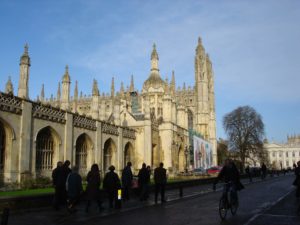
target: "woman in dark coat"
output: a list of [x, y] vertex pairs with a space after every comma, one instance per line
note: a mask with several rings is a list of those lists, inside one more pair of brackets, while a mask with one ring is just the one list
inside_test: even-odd
[[90, 171], [88, 172], [87, 176], [87, 180], [86, 195], [87, 199], [86, 212], [88, 212], [89, 208], [90, 205], [92, 200], [96, 200], [99, 208], [99, 212], [102, 208], [102, 203], [100, 197], [100, 186], [101, 182], [100, 177], [99, 168], [97, 164], [93, 164]]
[[103, 181], [103, 187], [106, 191], [108, 193], [109, 203], [109, 207], [112, 208], [113, 208], [113, 202], [115, 202], [115, 206], [117, 209], [117, 203], [118, 191], [121, 187], [120, 179], [119, 179], [118, 175], [114, 172], [115, 168], [113, 165], [109, 167], [109, 172], [107, 173], [106, 174]]

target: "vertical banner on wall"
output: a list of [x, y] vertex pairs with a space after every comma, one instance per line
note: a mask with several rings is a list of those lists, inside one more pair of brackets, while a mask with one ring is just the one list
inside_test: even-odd
[[206, 169], [212, 166], [212, 144], [206, 141], [201, 138], [194, 135], [193, 137], [194, 155], [194, 169], [199, 168], [201, 167]]

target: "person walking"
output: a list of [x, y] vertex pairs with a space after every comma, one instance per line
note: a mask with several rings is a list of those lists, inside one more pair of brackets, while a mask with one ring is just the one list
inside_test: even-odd
[[154, 174], [155, 190], [155, 203], [157, 204], [158, 197], [158, 193], [160, 190], [161, 198], [161, 203], [162, 203], [166, 202], [165, 197], [165, 186], [167, 181], [166, 170], [167, 169], [163, 168], [163, 163], [161, 162], [158, 167], [154, 170]]
[[91, 170], [88, 172], [87, 177], [86, 195], [87, 199], [87, 204], [85, 210], [87, 213], [89, 210], [89, 208], [91, 204], [91, 201], [95, 200], [97, 202], [100, 212], [102, 209], [102, 203], [100, 195], [100, 186], [101, 182], [99, 168], [97, 164], [93, 164], [91, 167]]
[[52, 175], [53, 186], [55, 191], [54, 196], [53, 202], [53, 206], [55, 210], [59, 210], [59, 206], [64, 203], [65, 191], [65, 183], [62, 168], [63, 164], [60, 160], [58, 163], [57, 161], [57, 167], [53, 170]]
[[131, 169], [132, 164], [131, 162], [127, 162], [127, 164], [123, 170], [122, 175], [122, 179], [123, 195], [123, 200], [128, 200], [130, 199], [129, 192], [132, 184], [133, 176]]
[[296, 190], [296, 197], [299, 198], [300, 198], [300, 161], [297, 162], [297, 167], [295, 169], [295, 175], [296, 177], [293, 183], [294, 187], [295, 185], [297, 189]]
[[73, 171], [69, 168], [70, 164], [70, 162], [71, 161], [67, 160], [63, 163], [61, 170], [63, 182], [63, 187], [64, 191], [63, 195], [62, 200], [64, 203], [67, 203], [67, 198], [66, 183], [68, 175]]
[[108, 195], [109, 201], [109, 207], [112, 208], [113, 208], [113, 202], [115, 202], [115, 208], [116, 206], [118, 190], [119, 189], [121, 188], [120, 180], [117, 174], [114, 172], [115, 168], [113, 165], [109, 167], [109, 172], [107, 173], [106, 174], [103, 181], [103, 187], [106, 191]]
[[249, 165], [245, 168], [245, 171], [248, 177], [250, 182], [252, 182], [252, 176], [251, 171]]
[[82, 179], [78, 172], [79, 172], [79, 167], [77, 166], [73, 166], [71, 174], [70, 172], [67, 178], [66, 185], [66, 186], [68, 202], [68, 211], [71, 212], [71, 213], [76, 211], [75, 207], [78, 203], [80, 199], [80, 197], [83, 191], [82, 184]]
[[262, 175], [262, 179], [265, 179], [266, 178], [267, 168], [265, 164], [263, 162], [261, 168]]
[[139, 171], [138, 176], [138, 182], [140, 190], [140, 200], [142, 201], [147, 200], [148, 196], [148, 187], [150, 180], [150, 173], [148, 169], [146, 168], [146, 164], [144, 163], [143, 162], [142, 167]]

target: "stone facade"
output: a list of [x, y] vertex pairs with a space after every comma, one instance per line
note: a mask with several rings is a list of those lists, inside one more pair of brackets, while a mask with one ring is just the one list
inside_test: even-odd
[[276, 143], [265, 143], [263, 147], [267, 150], [270, 164], [274, 166], [278, 169], [294, 168], [293, 167], [293, 165], [297, 163], [300, 159], [300, 135], [297, 136], [295, 135], [291, 136], [287, 136], [287, 142], [282, 144]]
[[9, 77], [4, 93], [0, 92], [0, 149], [1, 153], [0, 166], [5, 181], [20, 181], [24, 173], [28, 173], [34, 176], [42, 175], [49, 176], [58, 161], [70, 160], [73, 165], [78, 165], [83, 175], [93, 163], [98, 163], [103, 172], [112, 164], [116, 166], [117, 171], [121, 171], [127, 161], [132, 161], [134, 170], [141, 167], [143, 162], [155, 168], [162, 161], [171, 174], [180, 172], [189, 166], [190, 158], [188, 149], [190, 145], [189, 131], [196, 131], [213, 144], [213, 164], [217, 165], [216, 142], [216, 129], [214, 87], [214, 80], [212, 64], [199, 38], [195, 58], [195, 86], [186, 88], [185, 83], [182, 88], [176, 88], [175, 75], [173, 71], [171, 81], [161, 79], [159, 68], [159, 57], [154, 44], [151, 56], [151, 67], [149, 77], [144, 83], [141, 92], [135, 89], [133, 76], [129, 87], [125, 90], [123, 82], [120, 89], [117, 93], [112, 79], [110, 94], [100, 94], [97, 81], [93, 81], [91, 95], [78, 94], [78, 82], [75, 82], [74, 96], [70, 95], [71, 76], [66, 65], [62, 81], [58, 83], [57, 95], [46, 99], [44, 93], [44, 84], [41, 93], [35, 101], [29, 99], [29, 91], [28, 82], [31, 63], [27, 44], [20, 60], [20, 77], [17, 96], [14, 96], [13, 85]]

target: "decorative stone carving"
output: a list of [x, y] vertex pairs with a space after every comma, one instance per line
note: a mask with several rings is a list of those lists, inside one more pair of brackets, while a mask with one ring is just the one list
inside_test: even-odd
[[0, 93], [0, 110], [14, 113], [19, 114], [23, 113], [22, 112], [22, 100], [14, 96], [2, 93], [1, 91]]
[[39, 104], [33, 103], [33, 110], [32, 108], [33, 117], [45, 120], [47, 120], [59, 123], [63, 123], [64, 124], [66, 122], [65, 117], [65, 112], [59, 109], [55, 108], [54, 108], [51, 106], [47, 106]]
[[73, 125], [76, 127], [78, 127], [87, 129], [95, 131], [97, 129], [96, 126], [96, 121], [92, 119], [88, 118], [84, 116], [76, 115], [74, 115], [73, 120]]
[[123, 137], [126, 138], [132, 139], [136, 139], [135, 132], [135, 130], [133, 129], [127, 128], [123, 128]]
[[102, 132], [105, 133], [114, 135], [118, 136], [119, 134], [118, 127], [112, 124], [106, 123], [107, 122], [102, 122]]

